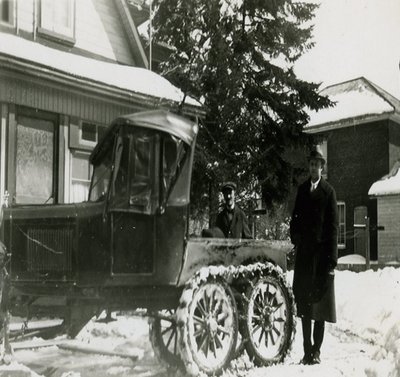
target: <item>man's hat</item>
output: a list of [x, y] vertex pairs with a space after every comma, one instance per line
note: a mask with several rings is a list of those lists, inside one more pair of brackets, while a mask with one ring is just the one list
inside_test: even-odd
[[234, 182], [230, 181], [226, 181], [228, 182], [224, 182], [221, 187], [221, 191], [223, 191], [227, 189], [234, 190], [236, 191], [237, 187], [237, 186]]
[[322, 149], [320, 145], [317, 145], [312, 148], [308, 157], [308, 161], [309, 161], [313, 159], [322, 161], [323, 164], [327, 163], [323, 155]]

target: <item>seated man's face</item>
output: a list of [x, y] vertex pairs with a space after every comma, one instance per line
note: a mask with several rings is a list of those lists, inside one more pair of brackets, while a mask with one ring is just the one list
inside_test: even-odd
[[229, 188], [228, 189], [224, 189], [223, 192], [224, 199], [227, 207], [232, 207], [234, 203], [235, 199], [235, 191]]

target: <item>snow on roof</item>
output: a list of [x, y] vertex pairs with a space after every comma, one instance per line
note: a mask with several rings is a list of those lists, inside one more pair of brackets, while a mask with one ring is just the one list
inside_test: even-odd
[[400, 194], [400, 161], [396, 161], [394, 165], [389, 174], [383, 177], [379, 180], [373, 183], [368, 191], [368, 195], [373, 196], [380, 196], [393, 195]]
[[362, 77], [353, 80], [327, 87], [319, 93], [322, 95], [328, 96], [330, 100], [337, 104], [333, 107], [317, 111], [309, 111], [310, 121], [306, 128], [310, 128], [324, 124], [337, 122], [343, 120], [374, 115], [390, 114], [395, 112], [398, 102], [394, 97], [366, 79]]
[[[181, 90], [176, 87], [163, 77], [147, 69], [112, 63], [104, 62], [74, 54], [57, 50], [16, 36], [4, 33], [0, 33], [0, 55], [6, 55], [27, 61], [47, 67], [51, 70], [63, 72], [72, 76], [91, 80], [132, 92], [169, 100], [180, 103], [184, 96]], [[185, 103], [195, 106], [201, 107], [201, 104], [196, 100], [190, 97], [186, 97]]]

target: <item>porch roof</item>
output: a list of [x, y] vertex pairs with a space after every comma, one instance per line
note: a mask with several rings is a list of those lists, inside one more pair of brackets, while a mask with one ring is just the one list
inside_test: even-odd
[[[126, 96], [134, 99], [135, 97], [149, 100], [155, 103], [169, 102], [180, 103], [184, 97], [183, 92], [157, 73], [141, 68], [100, 61], [74, 54], [58, 50], [6, 33], [0, 33], [0, 64], [14, 64], [20, 62], [41, 70], [50, 76], [60, 74], [68, 77], [72, 80], [78, 79], [89, 84], [95, 84], [124, 92]], [[194, 112], [202, 112], [202, 104], [188, 95], [185, 99], [185, 106], [190, 106]]]

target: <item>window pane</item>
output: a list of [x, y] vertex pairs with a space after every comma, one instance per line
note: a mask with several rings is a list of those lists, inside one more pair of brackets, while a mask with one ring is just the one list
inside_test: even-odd
[[72, 181], [72, 203], [77, 203], [84, 202], [88, 200], [89, 192], [90, 182]]
[[58, 6], [56, 6], [55, 19], [57, 24], [65, 28], [70, 28], [71, 26], [71, 0], [57, 0]]
[[18, 118], [17, 131], [16, 154], [16, 203], [53, 203], [55, 198], [51, 198], [53, 191], [53, 165], [54, 143], [54, 124], [50, 121], [31, 118], [22, 116]]
[[141, 131], [133, 134], [133, 140], [131, 148], [131, 159], [134, 161], [130, 177], [130, 194], [129, 199], [130, 209], [131, 209], [145, 213], [151, 213], [156, 207], [158, 195], [154, 189], [155, 181], [154, 159], [155, 155], [155, 144], [158, 139], [156, 135], [150, 131], [143, 132]]
[[98, 126], [97, 129], [98, 134], [97, 141], [99, 142], [103, 137], [106, 132], [107, 128], [106, 127]]
[[92, 178], [92, 184], [89, 201], [96, 201], [105, 199], [108, 190], [112, 168], [112, 150], [110, 147], [106, 155], [102, 159], [101, 163], [94, 167], [94, 170]]
[[54, 18], [53, 11], [53, 4], [52, 0], [41, 0], [41, 25], [42, 27], [53, 31], [53, 22]]
[[89, 181], [90, 179], [90, 171], [89, 154], [79, 153], [81, 152], [76, 152], [72, 154], [72, 172], [71, 174], [73, 179], [85, 180]]
[[90, 141], [92, 142], [96, 142], [96, 125], [88, 123], [84, 123], [83, 121], [82, 126], [82, 140]]
[[71, 181], [72, 187], [70, 201], [75, 203], [80, 202], [87, 201], [89, 192], [91, 173], [91, 166], [89, 160], [90, 154], [80, 151], [73, 151], [71, 157]]
[[12, 9], [12, 0], [0, 0], [1, 22], [11, 23], [12, 21], [11, 13]]
[[143, 138], [135, 140], [135, 161], [134, 168], [135, 170], [134, 175], [137, 176], [148, 177], [150, 174], [149, 169], [150, 171], [150, 141], [146, 138]]
[[120, 198], [125, 201], [126, 205], [129, 202], [126, 199], [128, 192], [128, 178], [129, 160], [129, 156], [130, 140], [127, 136], [120, 140], [117, 146], [116, 155], [117, 155], [116, 160], [119, 160], [119, 164], [116, 164], [116, 169], [115, 192], [115, 196]]
[[50, 31], [65, 35], [71, 37], [73, 36], [74, 18], [73, 20], [74, 14], [73, 10], [74, 0], [41, 0], [41, 27]]

